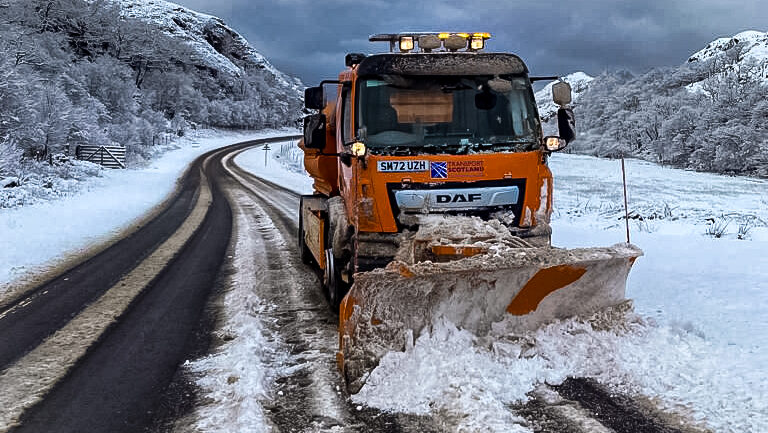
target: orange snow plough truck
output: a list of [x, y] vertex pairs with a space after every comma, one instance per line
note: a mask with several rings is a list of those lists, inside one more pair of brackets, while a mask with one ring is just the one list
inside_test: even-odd
[[530, 329], [550, 320], [591, 313], [623, 302], [627, 276], [634, 260], [643, 253], [630, 243], [603, 248], [563, 249], [551, 247], [549, 219], [552, 211], [552, 174], [546, 163], [550, 154], [565, 147], [575, 136], [569, 84], [560, 81], [553, 86], [553, 99], [560, 107], [557, 118], [560, 135], [544, 137], [531, 83], [525, 63], [512, 53], [483, 53], [488, 33], [404, 33], [371, 36], [371, 41], [389, 42], [391, 52], [373, 55], [347, 54], [346, 67], [337, 79], [305, 90], [306, 109], [319, 111], [304, 118], [304, 137], [300, 145], [305, 153], [305, 169], [314, 179], [315, 194], [301, 197], [298, 240], [302, 260], [322, 270], [322, 284], [332, 306], [339, 308], [340, 347], [337, 358], [351, 391], [356, 392], [384, 354], [405, 349], [421, 332], [442, 319], [481, 335], [498, 322], [511, 329]]

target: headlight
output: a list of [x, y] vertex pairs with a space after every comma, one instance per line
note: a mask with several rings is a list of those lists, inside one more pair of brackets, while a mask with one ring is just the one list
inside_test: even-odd
[[365, 155], [366, 151], [366, 147], [364, 143], [360, 142], [356, 142], [352, 144], [352, 154], [357, 157], [361, 157]]
[[399, 41], [400, 51], [403, 52], [408, 52], [414, 49], [414, 38], [411, 36], [402, 36]]
[[545, 138], [545, 146], [548, 151], [553, 152], [561, 150], [566, 147], [567, 143], [566, 140], [559, 137], [553, 136], [549, 136]]

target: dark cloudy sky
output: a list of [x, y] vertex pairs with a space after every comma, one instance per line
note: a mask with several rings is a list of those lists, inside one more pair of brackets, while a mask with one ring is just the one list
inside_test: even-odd
[[602, 0], [568, 1], [537, 0], [521, 1], [498, 0], [426, 1], [402, 0], [277, 0], [268, 2], [255, 0], [175, 0], [182, 5], [220, 17], [242, 34], [277, 67], [312, 84], [323, 78], [334, 78], [343, 67], [344, 54], [348, 52], [374, 52], [388, 50], [386, 44], [367, 42], [369, 34], [405, 31], [481, 31], [493, 33], [488, 47], [494, 51], [509, 51], [521, 55], [535, 75], [562, 75], [579, 70], [592, 74], [622, 68], [641, 72], [652, 66], [679, 64], [716, 37], [729, 36], [747, 29], [768, 31], [768, 7], [765, 0], [672, 0], [618, 1]]

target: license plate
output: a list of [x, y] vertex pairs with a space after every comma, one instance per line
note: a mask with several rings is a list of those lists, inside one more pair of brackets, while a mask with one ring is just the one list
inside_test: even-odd
[[377, 170], [380, 172], [425, 172], [429, 170], [429, 163], [425, 160], [389, 160], [385, 161], [377, 161]]

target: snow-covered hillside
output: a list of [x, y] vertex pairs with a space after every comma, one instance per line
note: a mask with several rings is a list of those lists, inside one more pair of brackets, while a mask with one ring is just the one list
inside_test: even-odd
[[768, 175], [768, 124], [764, 120], [768, 102], [768, 33], [746, 31], [729, 38], [717, 39], [690, 57], [688, 61], [676, 66], [654, 68], [640, 75], [629, 75], [624, 72], [606, 72], [595, 78], [581, 95], [575, 108], [579, 137], [571, 146], [570, 151], [601, 156], [632, 156], [681, 168], [733, 174], [747, 174], [764, 177]]
[[754, 30], [748, 30], [739, 33], [731, 37], [718, 38], [710, 43], [703, 49], [695, 53], [689, 57], [688, 62], [703, 62], [715, 58], [742, 43], [743, 48], [740, 53], [740, 57], [744, 60], [754, 59], [754, 60], [762, 63], [768, 61], [768, 32], [762, 32]]
[[748, 79], [760, 79], [768, 84], [768, 33], [752, 30], [748, 30], [729, 37], [717, 39], [710, 43], [703, 49], [693, 54], [688, 60], [688, 64], [710, 64], [709, 70], [713, 72], [685, 87], [693, 93], [698, 93], [709, 96], [723, 84], [737, 85]]
[[197, 12], [176, 4], [160, 0], [108, 0], [119, 7], [122, 16], [128, 21], [138, 21], [147, 25], [155, 26], [161, 31], [159, 35], [179, 41], [183, 41], [190, 48], [189, 59], [193, 65], [237, 77], [241, 77], [246, 69], [260, 69], [274, 77], [275, 85], [293, 88], [296, 92], [303, 87], [299, 79], [288, 76], [271, 65], [264, 56], [254, 49], [244, 37], [223, 22], [220, 18]]
[[35, 201], [70, 194], [80, 180], [99, 171], [71, 162], [80, 145], [102, 145], [125, 146], [127, 167], [136, 167], [146, 164], [162, 152], [158, 143], [199, 131], [203, 127], [253, 130], [295, 126], [303, 108], [301, 82], [278, 70], [240, 35], [221, 20], [162, 0], [56, 0], [42, 15], [39, 2], [12, 1], [0, 6], [0, 61], [0, 182], [8, 187], [0, 190], [0, 208], [22, 206]]
[[[558, 81], [552, 81], [543, 88], [535, 93], [535, 97], [537, 102], [540, 117], [543, 122], [547, 122], [556, 115], [558, 107], [552, 100], [552, 86]], [[562, 77], [562, 80], [570, 84], [572, 88], [573, 101], [575, 102], [583, 92], [587, 89], [589, 84], [594, 78], [586, 73], [579, 71]]]

